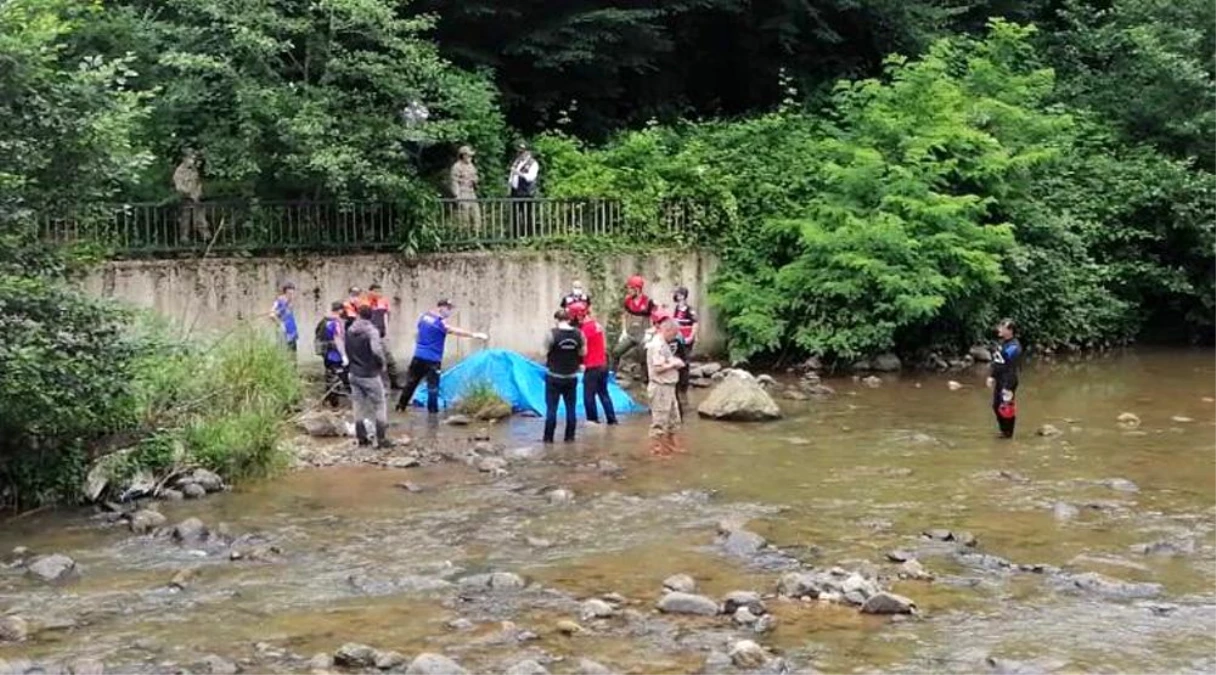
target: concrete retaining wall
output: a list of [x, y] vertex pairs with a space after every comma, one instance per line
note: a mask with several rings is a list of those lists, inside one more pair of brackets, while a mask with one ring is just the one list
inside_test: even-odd
[[[267, 317], [281, 280], [291, 280], [297, 285], [296, 312], [301, 334], [298, 357], [305, 362], [313, 360], [313, 328], [333, 300], [345, 298], [347, 288], [379, 282], [393, 302], [389, 328], [394, 352], [400, 360], [410, 358], [417, 317], [444, 296], [458, 305], [449, 324], [491, 334], [490, 346], [515, 350], [533, 357], [539, 356], [545, 331], [552, 325], [552, 313], [574, 279], [581, 279], [591, 292], [602, 321], [611, 313], [615, 323], [626, 276], [641, 273], [648, 281], [647, 292], [658, 302], [671, 302], [671, 290], [680, 284], [690, 287], [690, 303], [699, 311], [702, 323], [698, 352], [715, 352], [721, 345], [720, 335], [705, 299], [706, 288], [717, 264], [715, 256], [698, 252], [666, 252], [645, 256], [613, 256], [605, 260], [607, 278], [588, 270], [584, 259], [571, 254], [547, 252], [502, 252], [427, 255], [408, 259], [388, 254], [265, 258], [221, 258], [201, 260], [113, 261], [95, 270], [83, 283], [87, 291], [157, 311], [198, 332], [223, 331], [249, 320], [271, 324]], [[457, 360], [477, 349], [481, 343], [452, 338], [448, 342], [448, 360]]]

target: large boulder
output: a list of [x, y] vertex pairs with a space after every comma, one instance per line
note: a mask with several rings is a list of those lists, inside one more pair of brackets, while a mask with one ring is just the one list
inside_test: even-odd
[[731, 370], [712, 390], [698, 408], [698, 412], [701, 416], [714, 419], [736, 421], [762, 421], [780, 419], [782, 415], [780, 408], [755, 377], [745, 371]]
[[883, 372], [896, 372], [902, 369], [902, 363], [898, 356], [893, 353], [884, 353], [874, 358], [870, 363], [872, 370]]
[[28, 574], [47, 582], [60, 582], [68, 579], [79, 573], [75, 561], [69, 557], [61, 554], [53, 554], [36, 559], [28, 568]]
[[658, 608], [662, 612], [672, 614], [688, 614], [706, 616], [713, 616], [718, 614], [720, 608], [717, 602], [710, 598], [699, 595], [677, 592], [670, 592], [659, 601]]

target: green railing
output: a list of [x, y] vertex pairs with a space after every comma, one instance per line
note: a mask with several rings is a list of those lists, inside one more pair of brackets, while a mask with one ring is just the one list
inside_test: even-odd
[[632, 236], [676, 239], [699, 228], [708, 219], [718, 217], [714, 210], [692, 201], [665, 202], [648, 222], [639, 225], [639, 217], [627, 217], [620, 201], [608, 199], [490, 199], [470, 200], [443, 199], [423, 206], [393, 202], [222, 201], [193, 203], [136, 203], [89, 207], [89, 218], [71, 214], [42, 217], [42, 239], [58, 244], [95, 243], [107, 247], [118, 257], [244, 252], [249, 254], [300, 251], [364, 251], [414, 249], [452, 249], [483, 247], [580, 236]]

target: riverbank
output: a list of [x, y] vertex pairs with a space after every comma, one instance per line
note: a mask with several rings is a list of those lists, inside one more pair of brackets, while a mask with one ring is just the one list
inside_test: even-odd
[[[766, 425], [689, 422], [692, 457], [657, 463], [644, 457], [645, 420], [634, 418], [615, 429], [583, 430], [577, 443], [532, 456], [541, 421], [519, 417], [489, 428], [430, 425], [422, 414], [394, 415], [397, 430], [418, 450], [446, 448], [506, 460], [502, 466], [470, 464], [458, 455], [413, 467], [350, 466], [302, 470], [202, 501], [161, 504], [168, 528], [197, 517], [213, 534], [193, 543], [66, 514], [33, 515], [0, 531], [0, 551], [27, 545], [34, 554], [65, 553], [82, 568], [77, 579], [56, 587], [31, 579], [19, 565], [0, 573], [0, 600], [32, 626], [27, 641], [0, 646], [0, 658], [62, 663], [89, 657], [123, 672], [220, 672], [229, 662], [249, 671], [310, 672], [351, 642], [402, 655], [407, 665], [422, 653], [443, 653], [471, 672], [504, 672], [527, 660], [555, 673], [590, 672], [586, 658], [617, 672], [746, 672], [727, 663], [737, 642], [755, 641], [768, 668], [889, 671], [1010, 672], [1015, 666], [1042, 671], [1202, 672], [1211, 668], [1216, 545], [1212, 520], [1212, 355], [1174, 352], [1031, 366], [1025, 376], [1023, 432], [1013, 442], [996, 441], [979, 375], [952, 392], [946, 375], [887, 376], [877, 389], [847, 378], [825, 380], [837, 396], [817, 401], [781, 401], [786, 419]], [[916, 602], [918, 614], [900, 618], [869, 615], [811, 577], [836, 567], [859, 576], [858, 593], [874, 584]], [[712, 617], [661, 612], [670, 576], [686, 574], [719, 611]], [[721, 611], [736, 590], [760, 594], [754, 617], [773, 616], [765, 631]], [[1124, 411], [1142, 420], [1135, 430], [1117, 424]], [[1058, 426], [1059, 436], [1033, 435], [1043, 423]], [[915, 559], [932, 580], [917, 578], [916, 567], [892, 558]], [[788, 597], [817, 584], [818, 599]]]

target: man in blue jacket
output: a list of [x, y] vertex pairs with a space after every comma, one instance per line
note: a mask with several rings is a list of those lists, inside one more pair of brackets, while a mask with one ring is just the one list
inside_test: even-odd
[[429, 413], [437, 413], [441, 367], [446, 339], [449, 334], [486, 341], [489, 337], [484, 333], [472, 332], [446, 323], [454, 308], [450, 301], [444, 299], [439, 301], [434, 309], [423, 314], [417, 323], [416, 345], [413, 358], [408, 368], [406, 383], [396, 407], [398, 411], [406, 410], [418, 387], [425, 378], [428, 387], [427, 408]]

